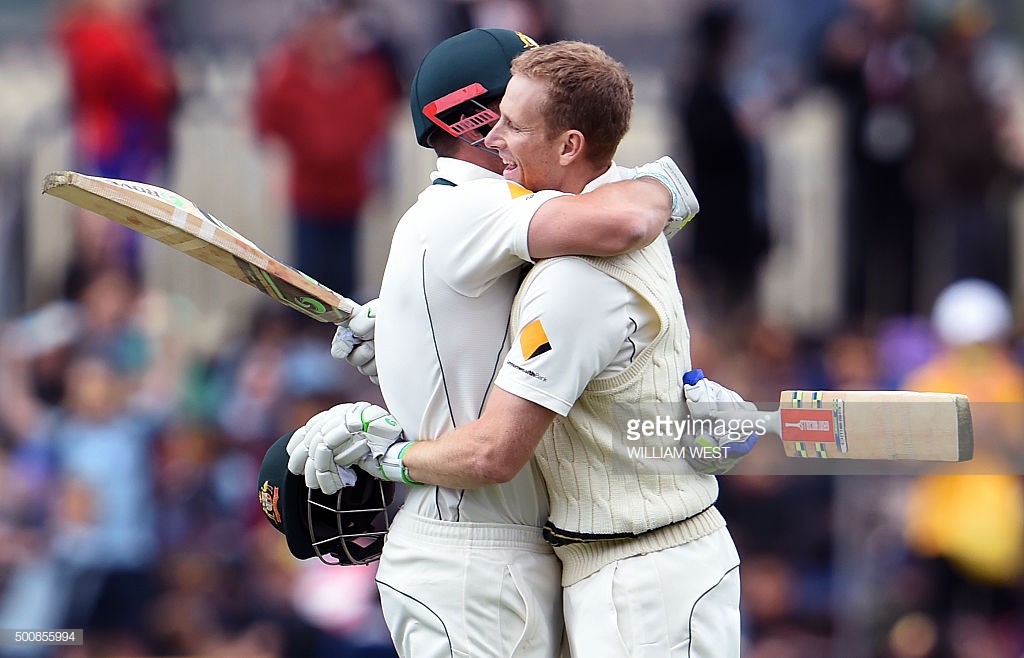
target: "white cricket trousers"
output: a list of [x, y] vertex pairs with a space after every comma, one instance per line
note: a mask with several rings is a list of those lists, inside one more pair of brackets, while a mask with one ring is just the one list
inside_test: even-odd
[[566, 630], [573, 658], [739, 658], [741, 636], [739, 606], [740, 593], [739, 556], [728, 530], [723, 528], [705, 537], [668, 549], [617, 561], [565, 589], [563, 601]]
[[376, 577], [384, 615], [398, 654], [403, 658], [439, 658], [488, 657], [557, 658], [563, 633], [561, 602], [561, 567], [551, 548], [542, 539], [540, 529], [517, 525], [445, 522], [419, 516], [400, 510], [388, 534]]

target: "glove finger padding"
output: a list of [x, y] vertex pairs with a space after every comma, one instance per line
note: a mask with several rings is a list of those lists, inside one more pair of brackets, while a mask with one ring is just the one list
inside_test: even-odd
[[[349, 466], [371, 452], [365, 437], [360, 434], [353, 435], [343, 428], [339, 428], [334, 434], [325, 437], [324, 444], [331, 452], [333, 463], [342, 466]], [[342, 435], [344, 439], [336, 442], [337, 435]]]
[[341, 360], [345, 360], [351, 352], [360, 342], [353, 334], [351, 330], [346, 324], [342, 323], [337, 327], [336, 332], [331, 345], [331, 355], [334, 359]]
[[296, 475], [303, 474], [308, 454], [309, 441], [316, 435], [319, 429], [328, 418], [332, 410], [330, 409], [316, 414], [304, 425], [294, 432], [286, 447], [286, 451], [289, 456], [288, 471]]
[[329, 447], [333, 452], [354, 440], [353, 434], [348, 428], [346, 423], [339, 423], [331, 427], [325, 428], [321, 433], [323, 439], [323, 443]]
[[318, 487], [322, 491], [327, 494], [334, 494], [344, 486], [337, 468], [333, 460], [333, 453], [326, 445], [321, 442], [311, 444], [311, 455]]
[[345, 408], [345, 414], [336, 416], [336, 422], [321, 430], [321, 434], [324, 438], [324, 443], [331, 451], [334, 456], [334, 463], [340, 466], [350, 466], [363, 456], [370, 452], [366, 437], [358, 433], [352, 433], [348, 428], [348, 412], [352, 409], [359, 409], [368, 407], [370, 402], [357, 402]]
[[[324, 446], [332, 455], [340, 458], [339, 462], [346, 466], [356, 460], [366, 452], [365, 439], [361, 436], [355, 434], [349, 427], [348, 421], [351, 414], [360, 414], [362, 410], [370, 406], [370, 402], [360, 401], [361, 402], [339, 404], [332, 408], [327, 412], [323, 421], [317, 428], [316, 444]], [[310, 459], [314, 456], [310, 450]]]
[[377, 383], [377, 369], [375, 359], [373, 359], [364, 365], [358, 368], [359, 372], [371, 379], [375, 383]]
[[297, 447], [304, 444], [307, 431], [307, 427], [304, 425], [294, 431], [287, 444], [286, 449], [287, 454], [291, 455]]
[[368, 341], [373, 339], [375, 330], [376, 314], [376, 307], [378, 300], [374, 299], [360, 307], [358, 311], [351, 316], [348, 325], [354, 337], [359, 340]]
[[308, 452], [308, 445], [306, 441], [308, 430], [304, 425], [294, 432], [287, 446], [286, 451], [289, 456], [288, 467], [289, 472], [298, 475], [303, 473]]
[[304, 478], [307, 488], [314, 490], [319, 490], [319, 483], [317, 479], [314, 459], [311, 457], [306, 460], [304, 467]]
[[361, 367], [374, 360], [375, 356], [374, 342], [365, 342], [356, 346], [351, 352], [346, 359], [349, 363], [363, 371]]
[[354, 434], [363, 430], [362, 416], [364, 411], [376, 405], [372, 405], [368, 402], [360, 402], [352, 405], [346, 410], [343, 423], [345, 427], [349, 432]]

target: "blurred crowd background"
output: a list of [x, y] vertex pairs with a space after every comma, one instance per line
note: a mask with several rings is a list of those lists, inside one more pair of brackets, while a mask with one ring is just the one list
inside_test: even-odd
[[786, 388], [944, 390], [970, 394], [979, 441], [972, 475], [785, 476], [750, 473], [721, 477], [721, 504], [743, 557], [744, 656], [756, 657], [1024, 657], [1024, 491], [1020, 413], [1024, 396], [1024, 349], [1019, 324], [1024, 301], [1024, 7], [1013, 0], [631, 0], [216, 0], [0, 0], [0, 628], [85, 628], [86, 646], [56, 651], [0, 646], [0, 655], [393, 656], [375, 596], [372, 568], [338, 568], [294, 560], [257, 507], [255, 472], [269, 443], [325, 406], [356, 399], [380, 400], [379, 390], [328, 355], [332, 331], [173, 251], [39, 193], [44, 174], [59, 169], [151, 182], [185, 195], [283, 259], [359, 301], [375, 297], [394, 224], [428, 179], [433, 154], [414, 145], [405, 93], [420, 57], [439, 40], [473, 26], [517, 28], [542, 41], [570, 38], [597, 43], [630, 68], [638, 92], [633, 126], [616, 159], [627, 166], [672, 153], [696, 187], [702, 213], [672, 246], [693, 337], [693, 363], [750, 400], [772, 401]]

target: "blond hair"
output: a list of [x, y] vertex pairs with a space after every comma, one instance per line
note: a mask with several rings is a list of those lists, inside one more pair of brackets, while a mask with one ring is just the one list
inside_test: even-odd
[[547, 83], [547, 99], [539, 109], [546, 120], [549, 134], [556, 134], [572, 129], [580, 131], [586, 139], [588, 160], [601, 164], [610, 161], [629, 127], [634, 96], [632, 82], [624, 66], [595, 45], [574, 41], [562, 41], [526, 50], [512, 61], [511, 73]]

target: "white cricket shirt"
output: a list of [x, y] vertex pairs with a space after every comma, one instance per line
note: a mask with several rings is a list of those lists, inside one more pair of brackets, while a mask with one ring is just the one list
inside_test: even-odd
[[[529, 261], [527, 238], [530, 220], [541, 203], [562, 193], [550, 191], [533, 193], [483, 168], [457, 159], [439, 158], [432, 179], [441, 178], [455, 184], [434, 184], [424, 190], [396, 227], [382, 282], [375, 333], [377, 367], [381, 389], [388, 408], [412, 439], [432, 439], [480, 417], [490, 385], [508, 349], [507, 333], [511, 306], [519, 285], [521, 267]], [[548, 513], [547, 495], [533, 461], [508, 483], [471, 490], [456, 490], [431, 486], [410, 486], [405, 506], [425, 517], [449, 521], [543, 525]]]

